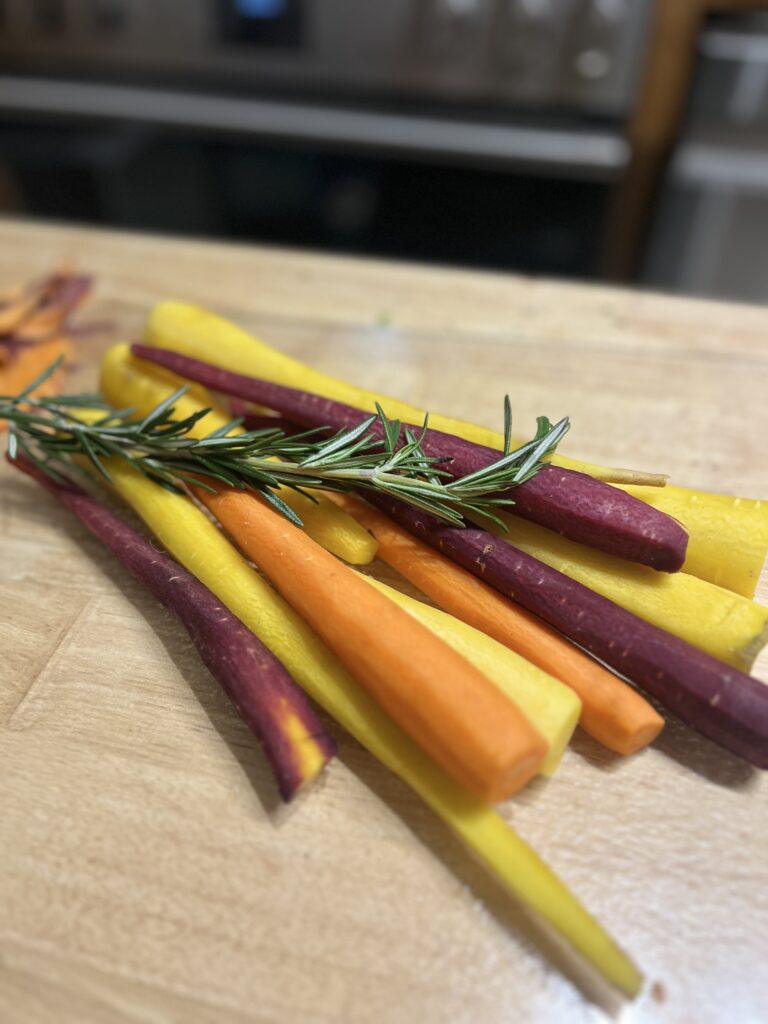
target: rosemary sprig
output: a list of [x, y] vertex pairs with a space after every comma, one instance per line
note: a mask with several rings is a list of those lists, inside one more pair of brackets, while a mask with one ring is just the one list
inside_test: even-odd
[[[191, 428], [210, 410], [202, 410], [182, 420], [174, 419], [174, 405], [187, 389], [178, 389], [142, 420], [133, 419], [134, 409], [116, 410], [95, 394], [32, 398], [39, 385], [58, 368], [58, 361], [17, 396], [0, 396], [0, 419], [9, 421], [9, 453], [13, 459], [19, 450], [59, 483], [74, 469], [81, 473], [83, 460], [101, 476], [111, 480], [106, 460], [117, 456], [164, 487], [178, 492], [191, 482], [214, 490], [215, 482], [254, 489], [295, 524], [302, 522], [273, 489], [286, 486], [304, 493], [306, 489], [344, 491], [368, 489], [402, 500], [452, 525], [464, 526], [464, 516], [484, 515], [503, 525], [493, 509], [514, 504], [512, 499], [497, 494], [526, 481], [538, 471], [569, 428], [567, 417], [554, 425], [545, 417], [539, 417], [535, 438], [512, 452], [510, 399], [505, 400], [505, 450], [498, 461], [462, 478], [451, 479], [438, 460], [425, 455], [420, 444], [429, 417], [418, 434], [406, 429], [403, 443], [401, 423], [387, 418], [381, 408], [354, 429], [341, 431], [328, 440], [320, 429], [292, 435], [270, 428], [232, 434], [243, 420], [235, 419], [201, 439], [190, 435]], [[371, 432], [377, 420], [381, 423], [383, 439]]]

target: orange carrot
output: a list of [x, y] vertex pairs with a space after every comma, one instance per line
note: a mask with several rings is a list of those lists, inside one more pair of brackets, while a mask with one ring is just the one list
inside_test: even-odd
[[196, 496], [210, 510], [248, 558], [255, 562], [286, 600], [299, 613], [394, 720], [454, 778], [483, 799], [492, 803], [509, 797], [533, 777], [548, 752], [545, 741], [514, 704], [483, 675], [424, 626], [252, 493], [228, 487], [214, 493], [195, 487]]
[[35, 309], [37, 302], [37, 296], [32, 297], [19, 297], [0, 308], [0, 334], [6, 335], [14, 332]]
[[[66, 338], [58, 337], [45, 342], [21, 346], [13, 351], [6, 362], [0, 365], [0, 394], [14, 395], [21, 391], [33, 381], [60, 355], [68, 356], [72, 347]], [[56, 394], [60, 370], [47, 379], [34, 394], [38, 396]], [[5, 425], [5, 421], [0, 420], [0, 431]]]
[[622, 754], [632, 754], [652, 742], [663, 726], [664, 720], [642, 696], [551, 628], [447, 558], [410, 534], [386, 516], [355, 497], [333, 494], [333, 499], [370, 531], [378, 542], [378, 555], [417, 587], [441, 608], [500, 642], [572, 688], [582, 700], [581, 726], [610, 750]]

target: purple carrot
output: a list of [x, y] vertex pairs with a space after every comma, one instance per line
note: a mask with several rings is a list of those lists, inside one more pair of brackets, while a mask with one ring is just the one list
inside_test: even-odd
[[364, 498], [399, 524], [593, 654], [611, 668], [652, 695], [679, 718], [721, 746], [762, 769], [768, 768], [768, 686], [716, 659], [684, 641], [648, 623], [572, 579], [482, 529], [446, 527], [434, 518], [378, 493], [366, 492]]
[[[273, 654], [202, 583], [172, 559], [156, 549], [109, 508], [74, 484], [55, 482], [24, 456], [9, 462], [32, 477], [78, 517], [143, 585], [182, 622], [203, 660], [261, 744], [275, 774], [281, 796], [288, 801], [323, 768], [336, 752], [335, 744], [322, 727], [303, 692]], [[298, 736], [297, 723], [303, 726], [304, 736]]]
[[[576, 541], [616, 556], [668, 572], [678, 571], [684, 563], [688, 537], [684, 528], [671, 517], [620, 490], [580, 472], [547, 465], [527, 481], [503, 493], [515, 501], [510, 511]], [[171, 351], [142, 345], [132, 345], [133, 354], [215, 390], [266, 406], [304, 427], [327, 427], [334, 432], [356, 426], [368, 415], [355, 408], [314, 394], [231, 372]], [[428, 456], [448, 460], [440, 466], [456, 477], [465, 476], [498, 460], [500, 452], [430, 428], [423, 437], [422, 448]], [[375, 424], [371, 432], [382, 434], [380, 424]], [[412, 429], [418, 431], [421, 427], [405, 424]]]
[[243, 422], [242, 427], [249, 431], [268, 429], [279, 429], [288, 435], [298, 433], [302, 428], [278, 415], [268, 414], [255, 412], [249, 404], [237, 398], [232, 398], [229, 403], [229, 412], [233, 418], [241, 418]]
[[43, 309], [52, 306], [57, 306], [63, 309], [66, 315], [80, 304], [90, 291], [93, 285], [93, 278], [89, 275], [81, 275], [57, 274], [52, 277], [49, 294], [44, 298], [39, 308]]

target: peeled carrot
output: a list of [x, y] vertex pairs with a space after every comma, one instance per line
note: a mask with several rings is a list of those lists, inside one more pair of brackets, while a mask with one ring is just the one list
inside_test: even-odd
[[[181, 387], [187, 386], [189, 390], [175, 401], [175, 418], [184, 419], [206, 408], [210, 410], [190, 431], [191, 436], [201, 437], [226, 425], [232, 419], [213, 399], [207, 389], [189, 382], [165, 370], [141, 362], [131, 355], [128, 344], [121, 343], [111, 347], [103, 356], [100, 369], [100, 384], [103, 395], [117, 408], [132, 407], [140, 417], [146, 416], [160, 403]], [[366, 564], [374, 558], [376, 550], [375, 541], [358, 523], [330, 501], [325, 494], [313, 490], [312, 497], [283, 487], [279, 495], [299, 516], [308, 534], [334, 554], [353, 564]]]
[[546, 921], [610, 981], [629, 996], [636, 996], [643, 980], [635, 965], [557, 876], [496, 811], [458, 785], [386, 715], [303, 620], [243, 558], [204, 513], [190, 499], [162, 488], [120, 459], [105, 460], [116, 491], [129, 504], [172, 555], [203, 582], [275, 654], [305, 691], [387, 768], [396, 774], [438, 814], [507, 891]]
[[270, 763], [283, 799], [288, 801], [318, 776], [335, 752], [335, 744], [322, 727], [307, 698], [272, 652], [189, 571], [160, 551], [100, 501], [74, 484], [54, 481], [23, 455], [10, 463], [33, 478], [69, 510], [108, 548], [136, 579], [181, 621], [210, 671], [233, 702], [242, 718], [259, 740]]
[[388, 517], [357, 498], [339, 494], [332, 497], [371, 532], [378, 542], [378, 555], [417, 587], [441, 608], [501, 643], [570, 687], [582, 700], [580, 723], [587, 732], [609, 749], [624, 755], [635, 753], [653, 741], [664, 725], [664, 720], [642, 696], [554, 630], [444, 556], [410, 534]]
[[768, 554], [768, 501], [742, 498], [672, 486], [661, 488], [641, 486], [628, 487], [622, 486], [622, 490], [650, 504], [681, 522], [690, 536], [682, 572], [727, 589], [750, 599], [754, 598], [758, 582]]
[[368, 500], [416, 535], [589, 651], [593, 656], [655, 697], [686, 723], [721, 746], [762, 769], [768, 769], [768, 687], [754, 679], [634, 615], [510, 543], [501, 541], [483, 529], [447, 527], [433, 517], [372, 491]]
[[[652, 506], [586, 474], [545, 464], [532, 476], [512, 488], [500, 491], [498, 496], [513, 499], [512, 513], [601, 551], [666, 572], [676, 573], [683, 564], [688, 537], [681, 525]], [[216, 365], [152, 346], [132, 345], [133, 355], [222, 393], [267, 406], [298, 425], [332, 432], [359, 426], [367, 417], [358, 409], [317, 394], [283, 386], [261, 379], [222, 369]], [[468, 476], [497, 462], [498, 451], [431, 428], [420, 431], [418, 424], [403, 423], [400, 435], [403, 444], [410, 430], [419, 435], [421, 447], [428, 457], [439, 459], [443, 470], [453, 477]], [[374, 422], [369, 429], [372, 436], [383, 437], [382, 423]]]
[[[265, 343], [236, 325], [206, 310], [180, 301], [167, 300], [157, 304], [152, 310], [144, 332], [144, 343], [212, 363], [224, 369], [265, 379], [276, 383], [314, 393], [374, 414], [378, 403], [389, 418], [403, 422], [422, 424], [426, 411], [403, 401], [355, 386], [316, 370]], [[564, 456], [558, 452], [551, 457], [551, 464], [579, 471], [609, 482], [664, 486], [666, 475], [605, 467]], [[503, 435], [481, 426], [441, 415], [430, 409], [430, 427], [490, 448], [504, 449]], [[524, 440], [515, 438], [511, 446], [518, 447]]]
[[506, 531], [490, 521], [485, 523], [487, 530], [521, 550], [601, 595], [627, 611], [744, 672], [749, 672], [757, 656], [768, 641], [768, 607], [685, 572], [662, 574], [571, 542], [566, 538], [500, 510], [498, 515], [506, 525]]
[[542, 775], [551, 776], [558, 766], [579, 719], [581, 702], [574, 691], [494, 639], [444, 611], [401, 592], [372, 576], [362, 575], [363, 579], [383, 593], [419, 621], [470, 662], [512, 700], [544, 738], [548, 746], [548, 753], [539, 770]]
[[475, 668], [422, 625], [252, 493], [227, 487], [215, 493], [197, 487], [194, 492], [244, 552], [264, 572], [287, 602], [303, 617], [392, 718], [459, 782], [488, 802], [504, 800], [525, 785], [536, 773], [547, 753], [547, 744], [516, 706]]

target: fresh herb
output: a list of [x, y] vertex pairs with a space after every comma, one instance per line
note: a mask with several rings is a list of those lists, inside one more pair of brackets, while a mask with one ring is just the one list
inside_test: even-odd
[[[105, 479], [111, 480], [105, 460], [118, 456], [165, 488], [178, 491], [188, 482], [214, 490], [216, 482], [255, 490], [298, 526], [302, 522], [272, 488], [286, 486], [304, 493], [304, 488], [339, 491], [369, 489], [401, 500], [453, 525], [464, 526], [464, 516], [484, 514], [503, 526], [492, 510], [514, 504], [513, 499], [497, 495], [533, 477], [570, 427], [566, 418], [553, 425], [546, 417], [539, 417], [535, 438], [511, 451], [511, 406], [505, 398], [505, 448], [500, 460], [464, 477], [452, 480], [438, 459], [426, 457], [420, 444], [429, 419], [417, 433], [386, 417], [382, 409], [353, 429], [343, 430], [328, 440], [318, 428], [294, 435], [270, 428], [232, 434], [243, 421], [237, 418], [202, 438], [191, 437], [190, 430], [210, 410], [204, 409], [183, 420], [174, 420], [174, 405], [187, 389], [182, 387], [140, 420], [133, 418], [134, 409], [115, 410], [96, 394], [34, 398], [30, 396], [59, 366], [58, 360], [17, 396], [0, 396], [0, 418], [9, 421], [9, 453], [12, 459], [20, 450], [56, 482], [63, 482], [71, 469], [82, 470], [83, 459]], [[371, 432], [378, 420], [384, 438]]]

